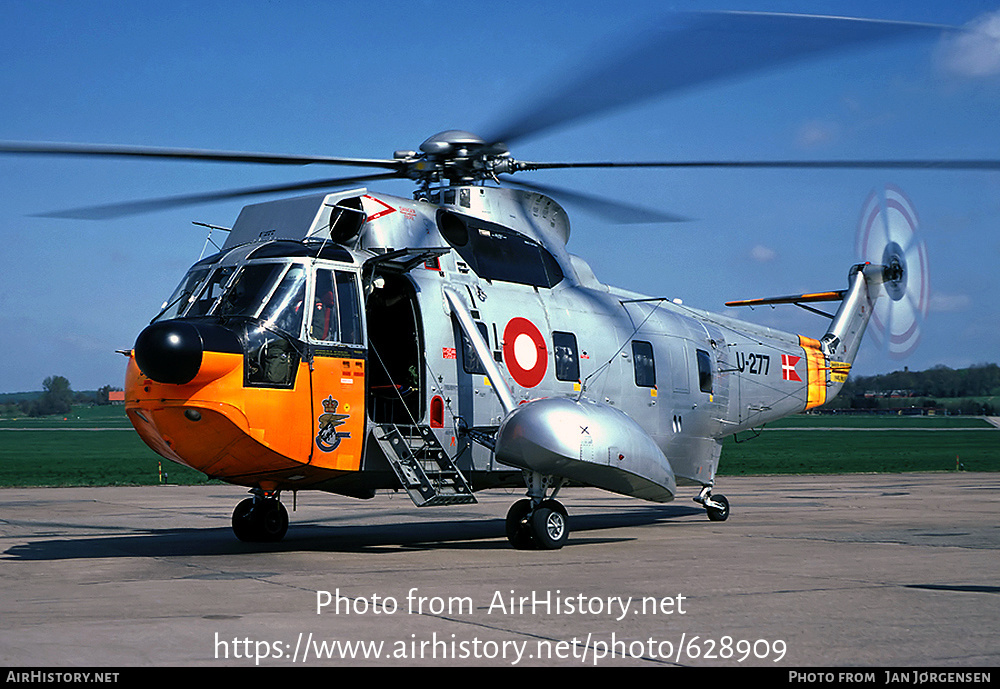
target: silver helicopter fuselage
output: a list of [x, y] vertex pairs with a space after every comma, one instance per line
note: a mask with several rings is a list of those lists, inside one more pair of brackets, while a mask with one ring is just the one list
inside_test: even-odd
[[[361, 345], [367, 356], [366, 435], [370, 434], [356, 480], [313, 486], [354, 495], [396, 485], [392, 453], [375, 436], [392, 424], [430, 429], [473, 489], [519, 484], [530, 474], [590, 485], [658, 502], [672, 500], [677, 484], [710, 487], [714, 482], [724, 437], [826, 402], [843, 384], [871, 309], [865, 280], [859, 278], [822, 342], [688, 307], [665, 298], [638, 295], [600, 283], [584, 260], [568, 252], [569, 224], [565, 211], [549, 197], [534, 192], [474, 185], [431, 190], [415, 201], [359, 189], [246, 206], [234, 226], [223, 251], [274, 240], [318, 240], [338, 243], [351, 254], [364, 305]], [[319, 393], [337, 399], [336, 380]], [[302, 325], [301, 337], [308, 346], [308, 325]]]

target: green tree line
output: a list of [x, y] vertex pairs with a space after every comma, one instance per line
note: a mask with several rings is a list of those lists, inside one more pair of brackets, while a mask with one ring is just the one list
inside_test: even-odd
[[996, 364], [979, 364], [967, 368], [955, 369], [940, 365], [925, 371], [911, 371], [907, 369], [895, 372], [851, 379], [845, 385], [842, 394], [853, 396], [870, 392], [889, 392], [897, 390], [908, 390], [919, 396], [946, 398], [985, 396], [1000, 396], [1000, 367]]
[[1000, 364], [984, 363], [960, 369], [953, 369], [941, 364], [924, 371], [911, 371], [906, 368], [900, 371], [870, 376], [851, 377], [831, 406], [861, 409], [884, 406], [880, 402], [895, 393], [912, 401], [912, 406], [933, 407], [943, 407], [953, 413], [985, 415], [995, 415], [1000, 412]]
[[39, 394], [35, 394], [16, 401], [3, 404], [1, 410], [5, 415], [16, 414], [22, 414], [33, 417], [66, 414], [70, 412], [74, 404], [86, 404], [105, 405], [110, 404], [109, 397], [109, 392], [113, 390], [121, 390], [108, 385], [104, 386], [95, 392], [77, 392], [73, 391], [69, 380], [62, 376], [54, 375], [46, 378], [43, 382], [43, 391]]

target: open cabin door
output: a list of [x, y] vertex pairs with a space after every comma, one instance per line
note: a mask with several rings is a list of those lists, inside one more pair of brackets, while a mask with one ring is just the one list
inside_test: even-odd
[[369, 379], [368, 416], [374, 423], [418, 426], [425, 412], [425, 375], [424, 368], [422, 323], [414, 285], [405, 275], [413, 268], [450, 251], [450, 249], [404, 249], [377, 256], [366, 261], [362, 269], [366, 297], [365, 308], [368, 327]]

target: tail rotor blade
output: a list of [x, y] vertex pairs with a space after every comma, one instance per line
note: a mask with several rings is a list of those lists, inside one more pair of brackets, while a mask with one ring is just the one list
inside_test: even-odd
[[889, 185], [882, 193], [872, 192], [862, 210], [856, 241], [857, 256], [860, 261], [890, 268], [875, 303], [872, 318], [876, 336], [881, 341], [884, 353], [894, 359], [906, 358], [919, 344], [921, 324], [926, 317], [929, 298], [928, 265], [925, 245], [917, 234], [918, 218], [912, 204], [903, 192]]

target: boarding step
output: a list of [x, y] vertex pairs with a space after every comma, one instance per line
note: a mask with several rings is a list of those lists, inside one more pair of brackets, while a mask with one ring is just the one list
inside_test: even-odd
[[375, 437], [404, 488], [417, 507], [477, 503], [476, 499], [467, 481], [438, 440], [431, 428], [424, 426], [381, 424], [374, 431]]

